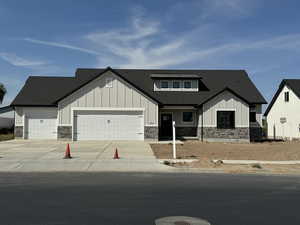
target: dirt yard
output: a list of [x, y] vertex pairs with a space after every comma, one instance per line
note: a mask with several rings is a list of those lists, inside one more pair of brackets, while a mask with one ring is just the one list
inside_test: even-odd
[[[281, 142], [241, 144], [233, 143], [208, 143], [196, 141], [188, 141], [183, 144], [176, 144], [177, 154], [178, 158], [186, 159], [197, 158], [215, 159], [242, 160], [274, 160], [278, 161], [283, 160], [300, 160], [300, 142]], [[152, 144], [151, 146], [156, 157], [160, 159], [168, 159], [172, 158], [172, 144]]]
[[[184, 168], [194, 168], [215, 169], [231, 173], [258, 173], [262, 172], [266, 173], [287, 174], [300, 174], [300, 165], [226, 165], [218, 163], [213, 163], [211, 159], [250, 160], [266, 160], [270, 161], [291, 160], [300, 160], [300, 142], [280, 142], [241, 144], [229, 143], [204, 143], [196, 141], [189, 141], [182, 144], [176, 144], [177, 152], [177, 158], [182, 159], [197, 159], [197, 161], [190, 163], [177, 163], [172, 165], [172, 166]], [[160, 159], [172, 159], [172, 144], [152, 144], [151, 147], [156, 157]]]

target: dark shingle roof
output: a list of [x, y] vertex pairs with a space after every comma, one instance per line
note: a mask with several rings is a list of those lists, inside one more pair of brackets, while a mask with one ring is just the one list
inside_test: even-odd
[[264, 116], [267, 116], [272, 107], [276, 100], [278, 96], [281, 92], [284, 86], [286, 85], [291, 88], [296, 95], [300, 98], [300, 79], [283, 79], [279, 86], [278, 90], [277, 91], [273, 97], [264, 114]]
[[[260, 103], [265, 105], [266, 101], [249, 78], [245, 70], [154, 70], [132, 69], [109, 69], [77, 69], [75, 77], [29, 77], [24, 86], [11, 105], [15, 106], [20, 105], [25, 105], [56, 106], [57, 102], [67, 96], [94, 79], [106, 71], [111, 70], [131, 84], [159, 103], [167, 105], [200, 105], [210, 98], [223, 90], [228, 89], [250, 104]], [[154, 92], [153, 85], [154, 80], [150, 76], [154, 74], [161, 74], [173, 76], [177, 74], [181, 74], [196, 75], [201, 77], [200, 84], [200, 92]]]

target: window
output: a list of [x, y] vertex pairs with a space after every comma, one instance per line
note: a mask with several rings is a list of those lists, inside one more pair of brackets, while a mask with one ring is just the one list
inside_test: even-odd
[[106, 81], [105, 87], [110, 88], [112, 87], [112, 78], [107, 78]]
[[249, 119], [250, 117], [250, 122], [256, 122], [256, 113], [257, 112], [254, 111], [250, 112]]
[[289, 92], [284, 92], [284, 98], [285, 102], [289, 102]]
[[235, 111], [217, 111], [217, 128], [220, 129], [234, 129], [235, 127]]
[[191, 81], [184, 81], [184, 88], [190, 89], [191, 87], [192, 89], [192, 85]]
[[161, 81], [161, 88], [169, 88], [168, 81]]
[[180, 88], [180, 81], [173, 81], [173, 88], [177, 88], [175, 89]]
[[183, 112], [182, 115], [183, 116], [182, 119], [183, 122], [193, 122], [193, 112]]

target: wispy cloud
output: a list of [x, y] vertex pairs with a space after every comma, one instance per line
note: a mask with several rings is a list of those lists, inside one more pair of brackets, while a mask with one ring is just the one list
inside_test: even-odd
[[55, 42], [46, 41], [40, 40], [29, 38], [25, 38], [22, 40], [36, 44], [39, 44], [43, 45], [56, 47], [68, 49], [82, 52], [94, 55], [101, 55], [98, 52], [88, 49], [75, 46], [67, 44], [66, 44]]
[[39, 66], [47, 64], [47, 62], [38, 60], [25, 59], [25, 58], [20, 57], [13, 53], [0, 52], [0, 58], [11, 64], [15, 66], [26, 67], [30, 67]]

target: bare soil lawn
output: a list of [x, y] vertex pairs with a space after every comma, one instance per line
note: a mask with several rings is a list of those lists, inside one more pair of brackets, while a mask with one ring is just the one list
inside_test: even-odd
[[[300, 165], [261, 165], [261, 169], [253, 165], [226, 165], [212, 162], [211, 159], [246, 160], [260, 160], [271, 161], [300, 160], [300, 142], [272, 142], [243, 144], [233, 143], [208, 143], [196, 141], [188, 141], [183, 144], [176, 144], [177, 152], [177, 157], [183, 159], [197, 159], [197, 161], [190, 163], [177, 163], [172, 166], [186, 168], [219, 169], [225, 172], [234, 173], [258, 173], [263, 172], [268, 173], [287, 174], [285, 173], [300, 174]], [[155, 156], [159, 159], [172, 159], [172, 144], [152, 144], [151, 146]]]
[[[176, 144], [177, 154], [178, 158], [187, 159], [196, 158], [200, 159], [203, 158], [210, 159], [247, 160], [270, 160], [274, 161], [289, 160], [300, 160], [300, 142], [272, 142], [243, 144], [233, 143], [208, 143], [196, 141], [188, 141], [183, 144]], [[172, 144], [152, 144], [151, 146], [156, 157], [160, 159], [172, 159]]]

